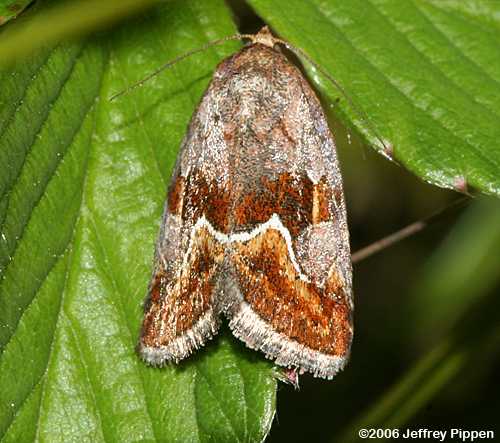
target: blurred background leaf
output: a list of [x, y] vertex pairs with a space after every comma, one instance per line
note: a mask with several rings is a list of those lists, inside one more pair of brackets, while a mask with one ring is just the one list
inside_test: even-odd
[[[112, 24], [119, 20], [152, 6], [157, 0], [69, 0], [63, 1], [47, 0], [36, 13], [23, 18], [14, 26], [4, 30], [4, 34], [0, 38], [0, 65], [9, 66], [13, 61], [20, 60], [39, 48], [56, 43], [62, 40], [88, 34], [96, 30]], [[36, 8], [41, 3], [36, 3]]]
[[19, 14], [30, 4], [32, 0], [0, 0], [0, 26], [6, 23], [10, 20], [14, 18]]
[[[261, 441], [268, 434], [275, 410], [276, 384], [270, 364], [225, 333], [179, 368], [149, 369], [133, 353], [168, 179], [186, 125], [218, 61], [239, 48], [233, 41], [187, 60], [112, 104], [107, 99], [174, 57], [234, 31], [256, 32], [266, 21], [282, 36], [307, 52], [342, 84], [392, 150], [385, 153], [428, 182], [462, 191], [467, 183], [486, 193], [498, 194], [499, 165], [498, 118], [498, 7], [497, 2], [416, 0], [410, 3], [390, 0], [350, 1], [171, 1], [142, 15], [136, 12], [152, 2], [110, 2], [100, 8], [79, 9], [94, 2], [38, 2], [0, 32], [0, 80], [0, 354], [0, 433], [3, 441], [74, 441]], [[351, 363], [332, 383], [302, 376], [300, 393], [281, 386], [278, 416], [267, 441], [347, 441], [361, 424], [443, 428], [452, 424], [487, 429], [497, 425], [500, 397], [494, 375], [500, 368], [496, 328], [499, 309], [497, 200], [474, 203], [448, 235], [452, 218], [356, 266], [354, 277], [356, 300], [356, 332]], [[314, 68], [304, 65], [323, 96], [342, 162], [353, 251], [455, 200], [457, 194], [426, 184], [364, 146], [381, 147], [371, 127]], [[95, 34], [80, 42], [76, 36]], [[130, 15], [122, 25], [111, 24]], [[74, 42], [57, 43], [63, 37]]]
[[466, 374], [490, 372], [489, 364], [482, 364], [490, 358], [491, 350], [497, 350], [500, 344], [500, 328], [496, 309], [499, 295], [490, 293], [500, 282], [500, 228], [500, 203], [495, 199], [478, 200], [461, 218], [447, 238], [426, 264], [410, 298], [407, 320], [415, 317], [412, 327], [416, 332], [423, 355], [395, 386], [390, 389], [366, 412], [342, 434], [332, 440], [341, 442], [358, 441], [358, 430], [374, 428], [401, 428], [422, 409], [433, 401], [445, 386], [453, 384], [473, 384], [473, 377]]

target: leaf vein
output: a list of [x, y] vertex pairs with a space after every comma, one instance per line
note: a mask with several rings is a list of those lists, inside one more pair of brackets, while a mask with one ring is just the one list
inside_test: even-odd
[[219, 398], [215, 394], [216, 390], [213, 389], [211, 385], [210, 380], [206, 375], [201, 368], [201, 365], [197, 365], [196, 369], [198, 374], [202, 376], [207, 384], [208, 390], [212, 396], [219, 406], [219, 410], [228, 423], [231, 431], [237, 441], [239, 442], [241, 441], [234, 425], [227, 415], [223, 407]]
[[53, 51], [48, 51], [46, 56], [44, 60], [38, 65], [36, 69], [33, 73], [30, 81], [26, 82], [17, 104], [12, 111], [12, 113], [7, 117], [3, 123], [3, 127], [0, 131], [0, 139], [3, 137], [9, 126], [12, 122], [16, 114], [21, 107], [26, 97], [27, 92], [30, 86], [38, 77], [40, 73], [43, 68], [47, 63], [51, 56]]
[[[83, 47], [81, 47], [71, 60], [72, 65], [62, 80], [53, 98], [46, 104], [46, 108], [48, 111], [44, 119], [39, 126], [36, 131], [31, 138], [32, 140], [28, 148], [25, 152], [22, 163], [18, 169], [16, 176], [8, 188], [4, 190], [0, 198], [3, 198], [14, 188], [18, 181], [23, 169], [30, 151], [34, 144], [36, 138], [40, 133], [44, 127], [47, 122], [53, 105], [60, 97], [60, 93], [73, 72], [76, 64], [81, 56], [83, 52]], [[17, 112], [20, 106], [16, 109], [16, 113]]]
[[[418, 5], [418, 2], [413, 1], [415, 8], [440, 35], [448, 42], [448, 44], [460, 52], [461, 56], [465, 59], [475, 67], [482, 73], [492, 82], [494, 83], [496, 87], [500, 87], [500, 81], [491, 76], [491, 74], [487, 71], [480, 65], [474, 60], [470, 57], [454, 43], [452, 39], [434, 23], [431, 19]], [[496, 109], [487, 108], [492, 113], [496, 113]], [[439, 7], [435, 9], [440, 9]], [[495, 114], [498, 116], [500, 114]]]
[[[95, 216], [92, 210], [90, 210], [90, 220], [93, 226], [97, 241], [107, 267], [110, 271], [109, 276], [117, 296], [119, 306], [117, 306], [118, 309], [129, 334], [130, 342], [135, 345], [135, 340], [133, 337], [132, 331], [128, 322], [127, 323], [127, 318], [121, 295], [125, 291], [122, 291], [118, 282], [115, 276], [118, 272], [118, 269], [113, 272], [112, 268], [111, 261], [104, 245], [101, 239], [99, 231], [95, 220]], [[146, 393], [144, 378], [141, 370], [138, 369], [138, 376], [141, 382], [141, 385], [144, 395], [146, 411], [150, 422], [155, 441], [159, 441], [153, 422], [153, 418], [151, 412], [151, 407], [149, 399]]]
[[[363, 55], [361, 55], [367, 64], [375, 71], [396, 91], [409, 103], [411, 107], [420, 111], [423, 115], [427, 116], [432, 120], [440, 127], [459, 141], [472, 148], [482, 160], [491, 165], [498, 167], [497, 162], [483, 155], [479, 147], [471, 143], [467, 140], [458, 136], [435, 116], [427, 112], [421, 107], [415, 104], [404, 90], [399, 87], [391, 81], [390, 77], [370, 61]], [[363, 52], [353, 44], [344, 34], [331, 20], [327, 14], [317, 5], [315, 5], [318, 10], [333, 27], [338, 30], [339, 35], [341, 35], [344, 41], [360, 54]]]
[[[496, 111], [480, 102], [474, 97], [462, 88], [444, 71], [434, 64], [427, 55], [422, 52], [411, 42], [409, 38], [391, 23], [391, 25], [396, 32], [405, 38], [409, 45], [434, 69], [456, 88], [469, 100], [485, 110], [486, 114], [491, 114], [496, 117], [500, 116]], [[446, 40], [448, 44], [461, 53], [461, 56], [475, 67], [481, 72], [485, 74], [487, 78], [497, 83], [492, 77], [471, 59], [464, 54], [448, 37], [447, 35], [443, 33], [417, 5], [413, 0], [414, 9], [430, 26]]]
[[97, 413], [99, 424], [104, 441], [108, 441], [102, 419], [103, 414], [98, 402], [97, 401], [96, 390], [95, 383], [91, 379], [89, 371], [89, 365], [85, 358], [85, 354], [82, 350], [79, 344], [78, 335], [75, 329], [71, 316], [68, 316], [68, 323], [70, 331], [74, 338], [74, 342], [78, 352], [79, 358], [82, 364], [87, 382], [90, 387], [91, 387], [90, 391], [94, 406]]
[[60, 321], [61, 313], [64, 299], [64, 295], [66, 291], [69, 278], [70, 269], [70, 265], [72, 257], [72, 252], [70, 249], [70, 255], [65, 273], [63, 289], [59, 298], [59, 304], [58, 311], [54, 328], [54, 331], [50, 345], [49, 350], [45, 371], [42, 377], [43, 379], [41, 390], [39, 407], [38, 412], [38, 418], [36, 424], [36, 430], [35, 441], [39, 441], [40, 430], [41, 422], [41, 411], [42, 411], [45, 394], [46, 383], [50, 368], [51, 364], [51, 359], [58, 330], [58, 325]]
[[[133, 101], [135, 114], [140, 124], [143, 133], [144, 133], [151, 151], [157, 171], [165, 188], [167, 185], [167, 181], [162, 173], [158, 158], [151, 138], [148, 132], [145, 127], [144, 119], [138, 108], [136, 98], [131, 98], [132, 103]], [[122, 79], [124, 79], [124, 83], [126, 84], [130, 83], [128, 79], [124, 73], [127, 70], [123, 69], [118, 69], [117, 73], [121, 75]], [[115, 58], [118, 59], [118, 57]]]
[[[28, 226], [35, 210], [46, 195], [45, 192], [56, 175], [58, 170], [69, 151], [69, 148], [63, 155], [59, 157], [55, 165], [49, 173], [48, 179], [44, 185], [43, 190], [39, 194], [39, 195], [33, 203], [28, 219], [22, 224], [21, 231], [19, 234], [13, 249], [9, 253], [10, 256], [14, 257], [18, 247], [22, 240], [25, 234], [27, 226]], [[78, 127], [75, 131], [67, 145], [67, 146], [71, 146], [83, 125], [87, 117], [93, 108], [92, 104], [86, 111]], [[0, 287], [2, 283], [9, 265], [14, 262], [13, 258], [9, 263], [3, 272], [0, 268]]]

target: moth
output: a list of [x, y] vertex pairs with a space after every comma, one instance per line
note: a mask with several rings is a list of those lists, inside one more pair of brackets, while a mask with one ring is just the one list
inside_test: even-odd
[[149, 364], [159, 366], [183, 360], [217, 334], [223, 316], [227, 318], [232, 333], [249, 347], [260, 351], [280, 366], [330, 379], [345, 365], [348, 359], [353, 335], [352, 269], [342, 180], [333, 139], [319, 100], [301, 73], [276, 46], [279, 41], [265, 27], [243, 49], [221, 62], [192, 118], [182, 144], [170, 183], [155, 255], [153, 273], [144, 307], [144, 317], [138, 347], [139, 354]]

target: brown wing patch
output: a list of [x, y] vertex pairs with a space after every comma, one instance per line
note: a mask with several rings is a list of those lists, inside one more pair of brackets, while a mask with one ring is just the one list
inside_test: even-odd
[[269, 229], [245, 243], [236, 243], [232, 245], [234, 252], [229, 256], [236, 272], [237, 283], [244, 299], [258, 316], [279, 333], [285, 334], [288, 338], [312, 349], [329, 355], [344, 356], [348, 354], [352, 336], [351, 311], [343, 283], [336, 273], [332, 272], [323, 288], [319, 286], [301, 279], [290, 257], [286, 242], [280, 232], [274, 229]]
[[275, 180], [271, 180], [266, 177], [261, 177], [261, 182], [257, 191], [253, 191], [242, 193], [242, 197], [235, 206], [233, 214], [233, 222], [238, 230], [246, 230], [265, 222], [275, 213], [276, 213], [293, 236], [297, 236], [305, 227], [311, 223], [313, 183], [306, 177], [296, 177], [289, 173], [282, 173]]
[[230, 209], [231, 197], [229, 190], [219, 185], [217, 180], [207, 180], [202, 170], [194, 169], [186, 179], [186, 183], [184, 193], [184, 199], [181, 216], [183, 221], [190, 221], [195, 222], [204, 215], [207, 218], [215, 229], [226, 234], [229, 228], [228, 223], [228, 213]]
[[330, 220], [332, 216], [331, 212], [330, 207], [332, 200], [332, 189], [327, 182], [326, 178], [327, 177], [323, 176], [320, 181], [313, 186], [312, 199], [312, 223], [315, 224]]
[[[274, 214], [278, 215], [293, 237], [298, 236], [308, 225], [330, 220], [332, 216], [330, 205], [334, 197], [330, 186], [324, 176], [318, 183], [314, 183], [306, 176], [296, 176], [289, 173], [281, 173], [274, 181], [262, 176], [257, 190], [249, 191], [245, 189], [241, 190], [241, 196], [236, 198], [237, 191], [220, 187], [216, 181], [208, 182], [201, 170], [193, 170], [187, 179], [179, 175], [172, 184], [169, 191], [168, 202], [170, 213], [175, 215], [180, 214], [183, 220], [198, 220], [203, 214], [216, 230], [227, 234], [235, 226], [238, 231], [250, 229], [255, 226], [266, 222]], [[231, 208], [231, 201], [238, 202]]]
[[193, 328], [199, 320], [208, 310], [213, 308], [219, 270], [224, 254], [223, 246], [215, 239], [211, 235], [206, 228], [202, 227], [194, 234], [188, 256], [178, 273], [168, 277], [161, 266], [153, 277], [146, 305], [141, 337], [141, 345], [154, 347], [167, 346], [174, 340]]
[[174, 215], [178, 215], [183, 205], [183, 197], [185, 185], [185, 178], [179, 175], [173, 180], [170, 186], [168, 194], [168, 206], [170, 214]]
[[332, 189], [324, 176], [318, 183], [313, 183], [306, 175], [296, 176], [289, 173], [281, 173], [274, 181], [262, 176], [259, 191], [243, 192], [232, 213], [234, 223], [238, 230], [250, 228], [258, 224], [265, 223], [273, 214], [277, 214], [292, 236], [296, 237], [309, 225], [331, 220], [332, 216], [331, 206], [332, 200]]

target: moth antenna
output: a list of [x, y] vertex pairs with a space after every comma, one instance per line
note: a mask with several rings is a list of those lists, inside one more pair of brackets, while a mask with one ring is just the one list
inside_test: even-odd
[[284, 40], [274, 37], [270, 32], [266, 25], [258, 34], [240, 34], [238, 33], [218, 39], [209, 42], [196, 49], [187, 52], [167, 62], [145, 77], [118, 93], [110, 97], [110, 101], [128, 93], [141, 86], [152, 78], [179, 62], [191, 56], [204, 51], [211, 47], [219, 45], [229, 41], [249, 39], [253, 42], [259, 42], [261, 36], [265, 39], [270, 39], [262, 42], [267, 45], [270, 42], [282, 45], [291, 51], [300, 58], [303, 58], [313, 66], [335, 86], [342, 94], [346, 99], [352, 109], [360, 115], [384, 148], [385, 152], [390, 152], [391, 148], [385, 143], [378, 133], [366, 114], [350, 97], [342, 86], [338, 82], [338, 81], [319, 65], [303, 50], [290, 44]]
[[389, 152], [391, 148], [387, 145], [379, 135], [374, 126], [364, 111], [358, 106], [357, 106], [337, 80], [318, 64], [303, 50], [290, 44], [287, 42], [278, 38], [274, 38], [274, 42], [281, 44], [300, 58], [304, 58], [309, 63], [313, 66], [334, 85], [337, 89], [346, 99], [349, 105], [358, 115], [362, 117], [365, 122], [378, 140], [383, 145], [384, 151]]
[[122, 91], [117, 93], [110, 97], [110, 101], [111, 101], [123, 95], [127, 94], [136, 88], [141, 86], [152, 78], [184, 59], [196, 54], [204, 51], [211, 47], [222, 44], [228, 41], [234, 40], [253, 39], [253, 35], [247, 34], [236, 34], [211, 41], [196, 49], [187, 52], [167, 62], [151, 73], [142, 79], [132, 84]]

